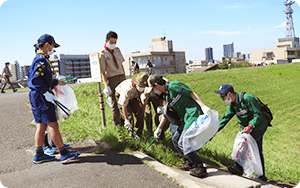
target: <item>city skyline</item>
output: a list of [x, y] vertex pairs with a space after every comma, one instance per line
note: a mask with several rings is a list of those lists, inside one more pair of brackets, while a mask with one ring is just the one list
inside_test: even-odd
[[[41, 34], [48, 33], [53, 35], [56, 41], [62, 46], [56, 50], [56, 54], [87, 54], [100, 51], [104, 44], [106, 33], [111, 30], [116, 31], [119, 36], [117, 45], [125, 55], [137, 51], [143, 52], [148, 51], [152, 39], [166, 36], [166, 40], [172, 40], [174, 51], [185, 51], [187, 60], [198, 60], [205, 59], [205, 47], [212, 46], [215, 60], [223, 56], [223, 45], [234, 42], [234, 51], [246, 54], [253, 50], [274, 48], [279, 38], [285, 38], [285, 24], [286, 18], [284, 12], [284, 0], [271, 0], [244, 2], [239, 2], [228, 0], [224, 1], [218, 0], [211, 2], [196, 0], [186, 2], [176, 1], [153, 1], [149, 2], [129, 1], [120, 1], [108, 2], [92, 0], [83, 1], [73, 0], [60, 1], [56, 0], [41, 2], [37, 0], [23, 1], [17, 0], [0, 1], [0, 23], [3, 28], [0, 32], [0, 66], [4, 67], [5, 62], [19, 61], [20, 66], [30, 65], [35, 54], [33, 45]], [[300, 7], [296, 2], [292, 7], [294, 11], [293, 15], [296, 38], [300, 27], [299, 19]]]

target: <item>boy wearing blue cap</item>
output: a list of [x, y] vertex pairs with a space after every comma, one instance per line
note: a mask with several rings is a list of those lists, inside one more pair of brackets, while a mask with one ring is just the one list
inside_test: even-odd
[[31, 105], [32, 111], [37, 127], [35, 137], [36, 155], [34, 156], [33, 163], [37, 164], [40, 163], [53, 160], [56, 156], [51, 156], [44, 154], [43, 147], [45, 132], [48, 126], [49, 127], [50, 133], [51, 138], [59, 149], [59, 153], [61, 154], [61, 162], [64, 163], [79, 156], [81, 152], [75, 152], [66, 150], [59, 130], [57, 111], [57, 109], [55, 101], [57, 100], [53, 94], [52, 89], [57, 85], [65, 85], [65, 82], [53, 78], [54, 74], [51, 63], [49, 60], [49, 56], [54, 53], [54, 48], [61, 46], [57, 44], [52, 36], [47, 34], [44, 34], [39, 38], [37, 43], [33, 46], [37, 49], [37, 54], [28, 70], [28, 86], [31, 90], [29, 94], [29, 98]]
[[[258, 147], [262, 165], [263, 169], [263, 175], [258, 178], [265, 181], [266, 181], [265, 172], [264, 159], [262, 149], [263, 136], [266, 131], [269, 124], [267, 120], [263, 114], [259, 102], [256, 97], [246, 93], [243, 95], [244, 101], [242, 101], [241, 93], [236, 93], [231, 85], [225, 84], [218, 88], [220, 89], [215, 91], [215, 93], [219, 94], [224, 102], [228, 105], [227, 109], [225, 113], [219, 122], [219, 131], [222, 130], [234, 115], [237, 115], [238, 122], [243, 129], [243, 133], [250, 134], [254, 138], [256, 142]], [[227, 169], [234, 174], [239, 175], [243, 175], [243, 169], [237, 162], [235, 166], [231, 166]]]

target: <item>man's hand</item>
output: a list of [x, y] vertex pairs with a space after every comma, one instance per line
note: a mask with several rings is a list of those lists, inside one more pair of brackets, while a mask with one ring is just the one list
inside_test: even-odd
[[48, 91], [42, 95], [46, 96], [45, 97], [45, 99], [49, 102], [53, 103], [55, 105], [56, 104], [54, 100], [57, 100], [55, 96], [49, 92]]
[[103, 92], [106, 96], [111, 95], [111, 91], [110, 87], [105, 87], [105, 90], [104, 88]]
[[208, 115], [208, 117], [211, 113], [211, 109], [205, 105], [204, 104], [201, 108], [204, 114]]
[[249, 125], [243, 129], [243, 133], [249, 134], [253, 128], [252, 125]]
[[160, 134], [161, 135], [162, 130], [163, 129], [158, 127], [154, 133], [154, 137], [159, 138]]
[[133, 129], [132, 128], [131, 124], [129, 120], [125, 120], [124, 122], [124, 126], [129, 130]]

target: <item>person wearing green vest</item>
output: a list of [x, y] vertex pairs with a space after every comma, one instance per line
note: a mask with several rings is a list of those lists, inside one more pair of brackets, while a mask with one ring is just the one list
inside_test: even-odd
[[[181, 119], [181, 123], [176, 124], [179, 126], [172, 138], [173, 145], [180, 155], [184, 158], [185, 162], [184, 166], [178, 166], [179, 169], [188, 171], [189, 169], [191, 175], [202, 178], [206, 177], [207, 173], [206, 169], [203, 165], [203, 163], [196, 151], [193, 151], [185, 155], [183, 152], [183, 141], [185, 133], [190, 126], [195, 122], [200, 115], [205, 114], [211, 114], [211, 109], [206, 106], [202, 101], [198, 95], [192, 91], [189, 87], [182, 83], [178, 81], [172, 81], [168, 85], [161, 75], [154, 74], [149, 77], [148, 85], [151, 85], [155, 93], [162, 93], [165, 95], [164, 98], [169, 104], [169, 108], [176, 112], [178, 117]], [[154, 137], [158, 138], [159, 137], [164, 125], [167, 120], [168, 119], [163, 115], [158, 127], [154, 133]], [[168, 99], [165, 98], [168, 97]]]
[[[218, 132], [224, 128], [225, 126], [231, 119], [235, 115], [237, 115], [238, 122], [243, 130], [244, 133], [249, 134], [254, 138], [257, 144], [259, 152], [263, 170], [263, 175], [258, 178], [265, 181], [266, 181], [265, 172], [264, 159], [263, 155], [262, 150], [263, 137], [267, 129], [269, 123], [263, 114], [259, 102], [256, 97], [249, 94], [245, 93], [243, 97], [244, 99], [244, 103], [241, 98], [241, 93], [236, 93], [231, 85], [225, 84], [220, 87], [220, 89], [215, 91], [215, 93], [219, 94], [224, 102], [228, 105], [227, 109], [225, 113], [222, 117], [219, 122], [219, 128]], [[237, 162], [235, 166], [229, 166], [228, 169], [231, 173], [242, 176], [243, 172], [243, 169]]]

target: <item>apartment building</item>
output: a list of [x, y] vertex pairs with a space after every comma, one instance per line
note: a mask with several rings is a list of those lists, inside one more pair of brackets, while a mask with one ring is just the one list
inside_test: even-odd
[[139, 64], [140, 71], [147, 72], [147, 66], [148, 58], [152, 62], [153, 66], [153, 74], [175, 74], [186, 73], [186, 65], [185, 52], [179, 52], [181, 51], [173, 52], [173, 44], [171, 40], [168, 41], [164, 38], [156, 38], [152, 39], [151, 46], [151, 51], [147, 52], [141, 52], [139, 51], [124, 55], [125, 62], [123, 64], [125, 71], [126, 76], [132, 76], [131, 65], [131, 61], [133, 60]]
[[90, 64], [89, 59], [89, 55], [71, 55], [59, 54], [57, 55], [52, 55], [50, 56], [50, 60], [52, 64], [57, 75], [61, 75], [65, 76], [70, 75], [69, 79], [70, 78], [89, 78], [91, 77]]
[[292, 38], [282, 38], [278, 39], [278, 43], [276, 43], [276, 48], [270, 49], [254, 50], [250, 51], [250, 63], [255, 64], [265, 63], [266, 64], [274, 63], [275, 64], [282, 64], [294, 62], [295, 60], [299, 62], [300, 57], [299, 38], [295, 37], [290, 37]]
[[13, 82], [15, 82], [21, 79], [20, 68], [18, 61], [13, 61], [15, 62], [11, 63], [11, 67], [10, 71], [12, 75], [11, 80]]

